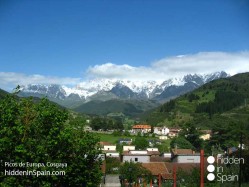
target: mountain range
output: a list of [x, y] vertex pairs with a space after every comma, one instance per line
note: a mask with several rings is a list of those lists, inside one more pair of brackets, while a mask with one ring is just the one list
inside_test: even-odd
[[[174, 78], [168, 79], [164, 81], [157, 81], [153, 80], [149, 81], [137, 81], [125, 80], [103, 79], [97, 79], [83, 82], [72, 88], [63, 85], [51, 84], [52, 85], [36, 84], [22, 85], [20, 91], [19, 96], [25, 96], [46, 97], [51, 100], [58, 103], [63, 106], [71, 108], [76, 108], [82, 105], [92, 101], [98, 101], [97, 103], [105, 102], [111, 100], [142, 100], [146, 101], [151, 100], [157, 101], [161, 103], [195, 89], [213, 80], [221, 78], [225, 78], [229, 76], [226, 72], [222, 71], [209, 74], [205, 74], [201, 75], [197, 74], [189, 74], [179, 78]], [[92, 102], [95, 104], [96, 106], [96, 102]]]
[[239, 124], [245, 123], [245, 127], [246, 125], [249, 130], [248, 122], [249, 118], [249, 107], [248, 103], [249, 95], [249, 73], [241, 73], [230, 77], [222, 79], [215, 80], [208, 83], [192, 91], [182, 95], [163, 104], [142, 114], [141, 119], [149, 124], [155, 125], [162, 124], [167, 126], [172, 127], [180, 126], [189, 122], [193, 122], [197, 127], [210, 129], [215, 128], [223, 126], [227, 128], [230, 124], [234, 129], [239, 128]]

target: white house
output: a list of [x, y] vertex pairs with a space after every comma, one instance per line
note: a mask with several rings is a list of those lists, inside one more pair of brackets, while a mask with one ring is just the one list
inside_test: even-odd
[[171, 158], [172, 154], [170, 153], [163, 153], [163, 157], [166, 158]]
[[134, 150], [130, 150], [132, 151], [127, 151], [123, 153], [122, 157], [122, 161], [124, 162], [128, 161], [129, 162], [133, 162], [148, 163], [150, 162], [151, 154], [149, 154], [147, 150], [142, 150], [144, 151], [138, 150], [140, 151]]
[[158, 148], [148, 148], [145, 150], [150, 151], [159, 151]]
[[175, 148], [177, 149], [172, 149], [172, 162], [181, 163], [200, 163], [200, 154], [198, 153], [194, 153], [196, 152], [190, 149], [179, 149]]
[[112, 157], [119, 158], [120, 156], [119, 152], [107, 152], [106, 155], [106, 157]]
[[159, 138], [161, 140], [167, 140], [168, 138], [168, 136], [164, 135], [160, 135]]
[[169, 128], [168, 128], [164, 126], [165, 127], [154, 127], [154, 133], [158, 135], [167, 135], [169, 132]]
[[116, 145], [104, 145], [102, 149], [104, 151], [116, 151]]
[[135, 150], [135, 146], [123, 146], [123, 151], [126, 151]]

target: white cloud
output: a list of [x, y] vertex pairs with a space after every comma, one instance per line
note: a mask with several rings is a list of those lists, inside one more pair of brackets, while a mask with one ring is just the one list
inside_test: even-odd
[[70, 86], [74, 86], [86, 79], [93, 79], [97, 78], [106, 79], [123, 79], [136, 81], [149, 81], [147, 80], [163, 81], [173, 77], [183, 76], [187, 74], [192, 74], [196, 73], [198, 74], [211, 73], [219, 71], [225, 71], [231, 75], [238, 73], [245, 72], [249, 72], [249, 50], [244, 52], [231, 53], [223, 52], [202, 52], [195, 54], [191, 54], [168, 57], [154, 62], [149, 66], [141, 66], [137, 67], [125, 64], [123, 65], [119, 65], [111, 63], [107, 63], [99, 65], [91, 66], [86, 70], [86, 77], [82, 78], [60, 77], [39, 75], [37, 74], [29, 75], [20, 73], [10, 72], [0, 72], [0, 88], [10, 91], [18, 85], [37, 84], [61, 84]]
[[135, 67], [128, 65], [119, 65], [108, 63], [100, 65], [96, 65], [87, 69], [87, 75], [92, 78], [111, 78], [120, 79], [143, 80], [165, 80], [169, 78], [183, 76], [187, 74], [200, 74], [211, 73], [219, 71], [225, 71], [232, 75], [242, 72], [249, 72], [249, 52], [247, 51], [245, 52], [232, 53], [220, 52], [201, 52], [196, 54], [184, 55], [169, 57], [154, 62], [148, 67], [141, 66], [139, 67]]
[[38, 74], [28, 75], [20, 73], [10, 72], [0, 72], [0, 88], [10, 91], [18, 85], [37, 84], [56, 84], [71, 85], [75, 85], [80, 82], [81, 79], [79, 78], [62, 77], [46, 76], [40, 75]]

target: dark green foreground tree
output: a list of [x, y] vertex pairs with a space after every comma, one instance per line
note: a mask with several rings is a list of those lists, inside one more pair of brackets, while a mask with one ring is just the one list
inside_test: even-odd
[[122, 181], [122, 185], [123, 183], [124, 185], [125, 181], [131, 184], [134, 182], [139, 185], [139, 179], [141, 183], [142, 185], [142, 179], [146, 181], [146, 183], [148, 183], [152, 177], [152, 175], [150, 171], [143, 167], [141, 163], [127, 162], [124, 163], [124, 164], [120, 166], [120, 177]]
[[[99, 152], [98, 145], [99, 139], [93, 135], [73, 128], [68, 120], [68, 112], [51, 103], [47, 99], [43, 99], [36, 103], [33, 102], [32, 98], [26, 99], [21, 99], [17, 100], [14, 96], [8, 96], [4, 99], [0, 100], [0, 159], [1, 163], [0, 186], [62, 186], [95, 186], [99, 183], [101, 176], [100, 166], [101, 162], [98, 157]], [[11, 176], [5, 171], [28, 171], [33, 171], [29, 175], [25, 174], [20, 176]], [[45, 165], [40, 167], [36, 166], [28, 166], [28, 163], [40, 163]], [[48, 172], [57, 172], [58, 175], [49, 176]], [[62, 164], [59, 166], [48, 166], [49, 163]], [[21, 167], [18, 165], [23, 162], [25, 165]], [[38, 173], [42, 175], [37, 176]]]

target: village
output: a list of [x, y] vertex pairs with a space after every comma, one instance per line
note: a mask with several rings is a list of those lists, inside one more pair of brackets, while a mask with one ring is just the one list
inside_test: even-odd
[[[181, 130], [180, 128], [169, 128], [165, 127], [154, 127], [153, 132], [155, 139], [152, 140], [150, 139], [147, 140], [149, 146], [142, 150], [136, 147], [133, 142], [135, 138], [119, 138], [117, 144], [114, 144], [107, 141], [103, 141], [99, 142], [104, 156], [102, 167], [103, 177], [102, 186], [150, 186], [157, 187], [171, 186], [174, 184], [174, 180], [177, 180], [178, 186], [180, 183], [184, 183], [184, 179], [174, 179], [174, 174], [175, 176], [177, 171], [185, 172], [190, 174], [193, 168], [200, 169], [200, 153], [195, 151], [191, 149], [181, 149], [176, 145], [171, 149], [168, 147], [167, 151], [160, 151], [156, 145], [160, 144], [164, 141], [168, 141], [173, 138], [178, 136], [178, 135]], [[117, 160], [121, 165], [126, 162], [141, 163], [142, 167], [145, 168], [151, 172], [152, 176], [149, 183], [144, 180], [142, 176], [135, 181], [130, 181], [129, 178], [124, 178], [121, 174], [119, 176], [118, 167], [112, 168], [108, 167], [108, 159], [109, 159], [113, 160]], [[129, 132], [134, 135], [140, 134], [141, 135], [147, 135], [151, 133], [151, 126], [146, 124], [137, 124], [132, 126], [132, 128]], [[211, 136], [211, 130], [204, 130], [200, 138], [204, 140], [209, 140]], [[116, 182], [109, 181], [108, 177], [110, 173], [116, 173]], [[123, 149], [116, 149], [121, 146]], [[107, 171], [107, 168], [108, 168], [112, 171]], [[114, 177], [115, 175], [111, 176]]]

